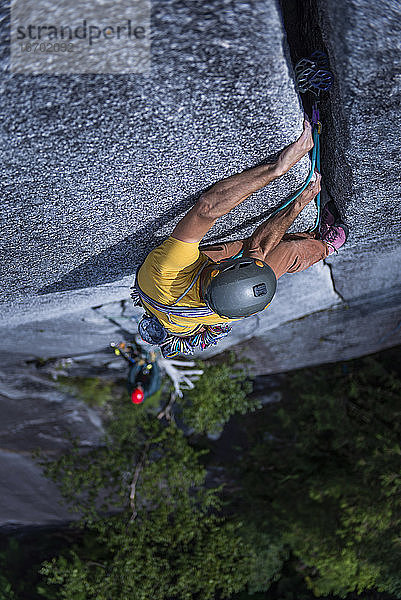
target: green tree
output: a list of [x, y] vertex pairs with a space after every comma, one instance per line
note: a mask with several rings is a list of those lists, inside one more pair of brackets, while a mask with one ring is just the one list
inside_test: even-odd
[[250, 396], [253, 387], [245, 369], [236, 365], [235, 353], [229, 353], [224, 362], [219, 364], [198, 362], [198, 366], [205, 371], [197, 382], [194, 389], [186, 391], [182, 405], [182, 416], [186, 425], [193, 429], [195, 433], [206, 433], [215, 434], [221, 432], [226, 422], [235, 414], [243, 414], [261, 407], [260, 401], [256, 398]]
[[[164, 411], [157, 415], [154, 407], [134, 406], [124, 398], [115, 398], [111, 404], [111, 417], [107, 425], [107, 435], [103, 446], [82, 452], [76, 442], [71, 452], [44, 464], [45, 473], [57, 482], [66, 500], [73, 509], [81, 514], [82, 535], [70, 549], [44, 564], [41, 571], [48, 584], [57, 586], [57, 597], [72, 600], [127, 600], [162, 600], [171, 598], [208, 600], [218, 596], [227, 597], [245, 587], [250, 571], [251, 549], [241, 535], [241, 522], [224, 514], [220, 488], [209, 484], [205, 486], [206, 470], [202, 463], [205, 451], [193, 448], [172, 417], [168, 420], [160, 418]], [[223, 366], [213, 370], [219, 392], [219, 402], [224, 400], [224, 390], [229, 390], [231, 410], [237, 410], [236, 393], [244, 403], [243, 384]], [[201, 412], [202, 403], [197, 404], [192, 392], [182, 402], [184, 416], [190, 415], [185, 404], [190, 401], [195, 415]], [[205, 430], [217, 417], [218, 405], [211, 410], [212, 418], [198, 417]], [[54, 598], [52, 588], [42, 587], [43, 597]], [[228, 409], [219, 420], [228, 419]]]
[[111, 400], [113, 396], [113, 381], [106, 381], [98, 377], [77, 377], [61, 376], [59, 375], [57, 379], [61, 386], [63, 388], [69, 391], [87, 404], [92, 407], [97, 406], [102, 406]]
[[8, 580], [5, 575], [1, 574], [0, 575], [0, 598], [2, 598], [2, 600], [15, 600], [15, 596], [13, 591], [12, 589], [12, 585]]
[[269, 412], [269, 422], [259, 420], [252, 428], [253, 449], [243, 457], [242, 471], [248, 496], [243, 497], [248, 501], [252, 497], [252, 519], [278, 543], [284, 543], [298, 559], [299, 566], [309, 586], [317, 596], [333, 593], [343, 597], [349, 592], [373, 589], [401, 595], [401, 419], [401, 377], [390, 364], [383, 363], [376, 357], [369, 357], [355, 362], [303, 370], [288, 376], [290, 392], [285, 403]]

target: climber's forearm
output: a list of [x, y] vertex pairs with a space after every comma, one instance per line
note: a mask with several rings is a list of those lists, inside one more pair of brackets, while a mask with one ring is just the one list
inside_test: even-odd
[[265, 165], [256, 167], [230, 177], [218, 182], [202, 195], [198, 201], [176, 226], [171, 235], [175, 238], [187, 242], [193, 242], [200, 241], [211, 228], [218, 218], [228, 213], [251, 194], [271, 182], [278, 176], [275, 162]]
[[291, 202], [287, 208], [279, 212], [257, 227], [257, 228], [247, 241], [248, 250], [253, 251], [261, 251], [264, 256], [273, 250], [280, 242], [283, 236], [306, 205], [313, 200], [320, 191], [321, 187], [321, 176], [317, 173], [315, 182], [311, 182], [307, 187], [295, 200]]
[[295, 143], [291, 144], [281, 152], [276, 162], [256, 167], [230, 177], [218, 182], [202, 195], [199, 208], [201, 213], [211, 220], [215, 220], [229, 212], [254, 192], [262, 188], [291, 169], [296, 163], [304, 157], [313, 146], [312, 127], [308, 120], [304, 120], [304, 131]]
[[262, 165], [234, 175], [220, 181], [215, 184], [202, 195], [199, 202], [202, 208], [202, 212], [211, 219], [215, 220], [228, 213], [254, 192], [264, 187], [278, 177], [277, 167], [277, 163]]
[[230, 177], [218, 182], [202, 195], [198, 201], [176, 226], [171, 235], [178, 240], [191, 243], [200, 241], [211, 228], [218, 218], [228, 213], [254, 192], [262, 188], [291, 169], [313, 146], [312, 131], [310, 123], [305, 120], [303, 132], [296, 142], [291, 144], [281, 152], [278, 162], [256, 167]]
[[263, 253], [265, 254], [273, 250], [280, 242], [283, 236], [292, 224], [300, 212], [299, 207], [294, 200], [288, 207], [257, 227], [257, 228], [251, 236], [249, 245], [251, 250], [258, 248], [263, 248]]

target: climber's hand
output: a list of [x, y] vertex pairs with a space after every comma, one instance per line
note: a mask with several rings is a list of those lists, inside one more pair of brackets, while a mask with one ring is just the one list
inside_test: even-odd
[[312, 126], [308, 119], [305, 119], [303, 125], [304, 127], [303, 132], [296, 142], [293, 143], [283, 150], [277, 162], [277, 173], [279, 177], [290, 169], [313, 148], [314, 143], [312, 133]]
[[321, 182], [322, 176], [316, 170], [314, 174], [315, 176], [315, 180], [310, 182], [303, 192], [298, 196], [297, 200], [302, 208], [305, 206], [315, 198], [321, 190]]

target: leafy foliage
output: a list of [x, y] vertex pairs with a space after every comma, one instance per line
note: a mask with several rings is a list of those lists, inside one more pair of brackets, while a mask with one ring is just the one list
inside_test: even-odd
[[334, 365], [301, 371], [289, 376], [291, 399], [272, 413], [268, 432], [265, 423], [253, 433], [254, 448], [243, 464], [248, 489], [257, 505], [257, 512], [265, 530], [276, 533], [277, 539], [285, 543], [298, 558], [310, 587], [316, 595], [337, 594], [342, 597], [351, 592], [373, 588], [395, 594], [401, 594], [401, 579], [399, 575], [401, 563], [401, 448], [401, 422], [400, 418], [401, 378], [392, 368], [381, 363], [377, 358], [368, 357], [353, 365]]
[[[250, 549], [238, 532], [242, 524], [223, 516], [219, 488], [205, 486], [206, 471], [201, 462], [203, 451], [194, 449], [173, 420], [166, 422], [156, 417], [155, 412], [145, 404], [134, 407], [124, 399], [114, 399], [112, 406], [112, 417], [107, 427], [108, 433], [104, 446], [82, 453], [76, 443], [72, 451], [44, 465], [46, 474], [58, 483], [64, 496], [73, 509], [82, 515], [85, 536], [68, 551], [45, 563], [41, 571], [49, 584], [54, 584], [59, 588], [58, 597], [70, 600], [90, 599], [159, 600], [175, 597], [183, 599], [226, 597], [245, 587], [250, 567]], [[241, 385], [231, 386], [223, 380], [230, 374], [222, 366], [213, 373], [219, 377], [219, 369], [224, 373], [220, 378], [221, 386], [232, 391], [231, 406], [235, 406], [235, 393], [242, 390]], [[50, 593], [43, 589], [44, 597], [53, 598]]]
[[43, 597], [41, 593], [47, 587], [47, 594], [55, 594], [46, 596], [54, 600], [58, 598], [56, 591], [44, 583], [39, 573], [40, 563], [66, 545], [72, 533], [66, 527], [65, 532], [50, 527], [37, 529], [29, 529], [22, 532], [15, 529], [7, 535], [4, 531], [0, 535], [0, 600], [39, 600]]
[[111, 400], [113, 396], [113, 381], [106, 381], [99, 377], [76, 377], [58, 376], [58, 380], [61, 385], [82, 400], [91, 407], [98, 406], [102, 406]]
[[[356, 361], [304, 370], [286, 376], [287, 386], [284, 401], [243, 417], [239, 422], [240, 436], [232, 442], [231, 460], [227, 458], [227, 441], [217, 480], [228, 483], [222, 490], [213, 481], [215, 469], [207, 471], [208, 453], [193, 444], [205, 442], [197, 436], [186, 436], [176, 424], [170, 411], [161, 410], [160, 400], [133, 407], [127, 398], [114, 398], [102, 413], [110, 414], [103, 446], [83, 451], [76, 443], [70, 452], [44, 465], [46, 473], [58, 483], [67, 502], [83, 516], [77, 532], [42, 565], [43, 580], [36, 592], [48, 600], [190, 599], [203, 600], [236, 596], [236, 600], [247, 600], [245, 588], [257, 598], [305, 599], [316, 596], [377, 598], [384, 592], [400, 597], [401, 530], [401, 425], [400, 421], [401, 371], [395, 362], [370, 357]], [[250, 389], [245, 372], [231, 364], [207, 365], [205, 374], [180, 402], [180, 418], [196, 432], [213, 432], [234, 413], [252, 412], [257, 403], [246, 395]], [[8, 574], [0, 580], [6, 600], [25, 598]]]
[[247, 521], [242, 530], [243, 539], [246, 541], [251, 549], [250, 556], [250, 567], [247, 587], [250, 594], [269, 590], [273, 582], [277, 581], [281, 575], [284, 563], [289, 559], [289, 549], [287, 545], [281, 542], [265, 532], [259, 530], [254, 523]]
[[16, 598], [12, 589], [12, 585], [7, 579], [5, 575], [1, 574], [0, 575], [0, 597], [4, 600], [13, 600]]
[[248, 396], [252, 390], [252, 384], [243, 368], [235, 366], [235, 358], [232, 352], [228, 357], [227, 362], [220, 364], [198, 364], [204, 369], [204, 373], [197, 382], [195, 388], [185, 393], [185, 402], [183, 408], [183, 417], [185, 424], [193, 429], [197, 433], [206, 433], [215, 434], [220, 432], [231, 416], [237, 413], [242, 414], [260, 408], [260, 401]]

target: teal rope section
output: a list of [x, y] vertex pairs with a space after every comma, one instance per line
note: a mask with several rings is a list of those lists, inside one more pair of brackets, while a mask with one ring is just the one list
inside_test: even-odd
[[[305, 182], [301, 188], [288, 200], [281, 206], [272, 213], [269, 218], [274, 216], [284, 209], [304, 191], [310, 182], [314, 172], [315, 168], [320, 172], [320, 138], [317, 127], [318, 126], [314, 125], [313, 130], [313, 135], [314, 145], [312, 153], [311, 162], [311, 168], [308, 176]], [[317, 216], [314, 226], [310, 230], [311, 232], [315, 230], [318, 226], [320, 218], [320, 193], [316, 196]]]
[[[321, 194], [319, 191], [319, 193], [316, 197], [316, 201], [317, 215], [314, 226], [310, 230], [311, 232], [318, 228], [319, 223], [320, 219], [321, 205]], [[317, 128], [315, 125], [314, 131], [316, 131], [317, 133], [316, 140], [317, 149], [316, 152], [316, 168], [319, 173], [320, 173], [320, 136], [317, 130]]]

